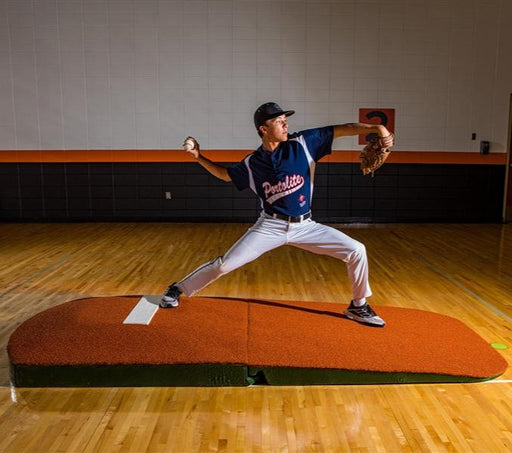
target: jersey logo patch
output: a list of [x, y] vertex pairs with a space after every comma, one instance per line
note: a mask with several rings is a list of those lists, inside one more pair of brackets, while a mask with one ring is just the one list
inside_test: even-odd
[[299, 206], [303, 208], [306, 203], [306, 198], [304, 194], [300, 194], [302, 195], [299, 195]]
[[269, 204], [273, 204], [277, 200], [288, 195], [297, 191], [304, 185], [304, 177], [295, 173], [294, 175], [290, 176], [287, 175], [285, 179], [273, 185], [268, 182], [263, 182], [262, 185], [265, 195], [266, 200]]

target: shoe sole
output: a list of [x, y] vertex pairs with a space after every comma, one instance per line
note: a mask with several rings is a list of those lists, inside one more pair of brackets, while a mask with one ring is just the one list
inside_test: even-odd
[[159, 304], [160, 308], [175, 308], [179, 306], [179, 302], [175, 300], [171, 301], [167, 301], [164, 299], [163, 298]]
[[345, 310], [344, 314], [348, 319], [352, 320], [364, 325], [375, 327], [385, 327], [386, 324], [383, 320], [382, 323], [376, 323], [369, 321], [364, 318], [360, 318], [353, 315], [349, 312]]

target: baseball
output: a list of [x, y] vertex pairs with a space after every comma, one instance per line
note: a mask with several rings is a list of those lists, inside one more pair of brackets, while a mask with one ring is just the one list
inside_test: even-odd
[[184, 146], [184, 150], [189, 151], [193, 149], [194, 149], [195, 145], [193, 140], [189, 139], [187, 139], [184, 143], [183, 148]]

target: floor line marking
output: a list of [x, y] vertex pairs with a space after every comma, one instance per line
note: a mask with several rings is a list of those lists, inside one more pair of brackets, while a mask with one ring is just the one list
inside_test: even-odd
[[[465, 385], [470, 384], [474, 385], [497, 384], [508, 384], [512, 383], [512, 380], [484, 380], [486, 381], [472, 382], [467, 382], [463, 381], [457, 382], [446, 382], [428, 383], [422, 382], [403, 384], [396, 383], [392, 384], [385, 384], [380, 386], [382, 387], [385, 385], [407, 386], [412, 385], [416, 385], [420, 386], [425, 385], [430, 385], [434, 384], [440, 386], [444, 385], [451, 386], [455, 384], [461, 384]], [[0, 389], [10, 389], [11, 392], [16, 392], [17, 388], [12, 384], [8, 385], [0, 385]], [[255, 384], [244, 388], [249, 389], [255, 387], [260, 387], [267, 388], [270, 386], [266, 385]], [[29, 388], [19, 388], [21, 390], [32, 390]], [[12, 398], [16, 398], [15, 394]], [[377, 385], [375, 384], [367, 384], [370, 385]]]
[[492, 310], [497, 314], [506, 319], [507, 321], [512, 322], [512, 317], [509, 316], [477, 294], [465, 286], [457, 280], [433, 264], [429, 262], [426, 258], [417, 253], [412, 254], [422, 261], [429, 267], [436, 272], [457, 286], [461, 289], [469, 294], [473, 297], [478, 300]]
[[67, 254], [62, 257], [56, 262], [42, 269], [20, 283], [0, 294], [0, 298], [1, 298], [20, 287], [29, 282], [33, 280], [42, 274], [45, 273], [67, 261], [71, 258], [71, 254]]
[[501, 383], [512, 383], [512, 380], [490, 380], [488, 381], [483, 381], [482, 383], [496, 384]]

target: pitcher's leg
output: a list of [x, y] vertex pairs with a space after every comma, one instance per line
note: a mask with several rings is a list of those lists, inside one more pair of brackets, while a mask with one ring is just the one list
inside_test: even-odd
[[368, 262], [365, 245], [338, 230], [322, 224], [311, 221], [302, 227], [297, 229], [289, 244], [318, 254], [328, 255], [345, 262], [346, 264], [354, 299], [361, 299], [371, 296], [372, 292], [369, 283]]
[[350, 253], [346, 262], [349, 276], [352, 286], [353, 297], [355, 300], [370, 297], [372, 293], [369, 283], [368, 261], [365, 246], [361, 243], [351, 238], [352, 242], [352, 252]]
[[377, 315], [367, 302], [365, 298], [372, 294], [368, 281], [368, 262], [364, 245], [336, 229], [312, 221], [300, 226], [294, 230], [293, 240], [289, 240], [290, 244], [316, 253], [328, 255], [346, 262], [348, 272], [352, 287], [353, 298], [348, 308], [344, 311], [344, 315], [348, 318], [364, 324], [381, 327], [385, 327], [385, 321]]
[[180, 289], [185, 295], [190, 296], [199, 291], [223, 275], [234, 270], [255, 259], [261, 254], [243, 242], [248, 239], [244, 236], [232, 246], [226, 254], [218, 257], [200, 266], [177, 284]]
[[197, 292], [223, 275], [232, 271], [254, 260], [266, 252], [282, 245], [286, 242], [285, 229], [276, 228], [275, 222], [260, 219], [222, 256], [216, 258], [209, 262], [202, 265], [182, 280], [176, 284], [183, 293], [189, 296]]

